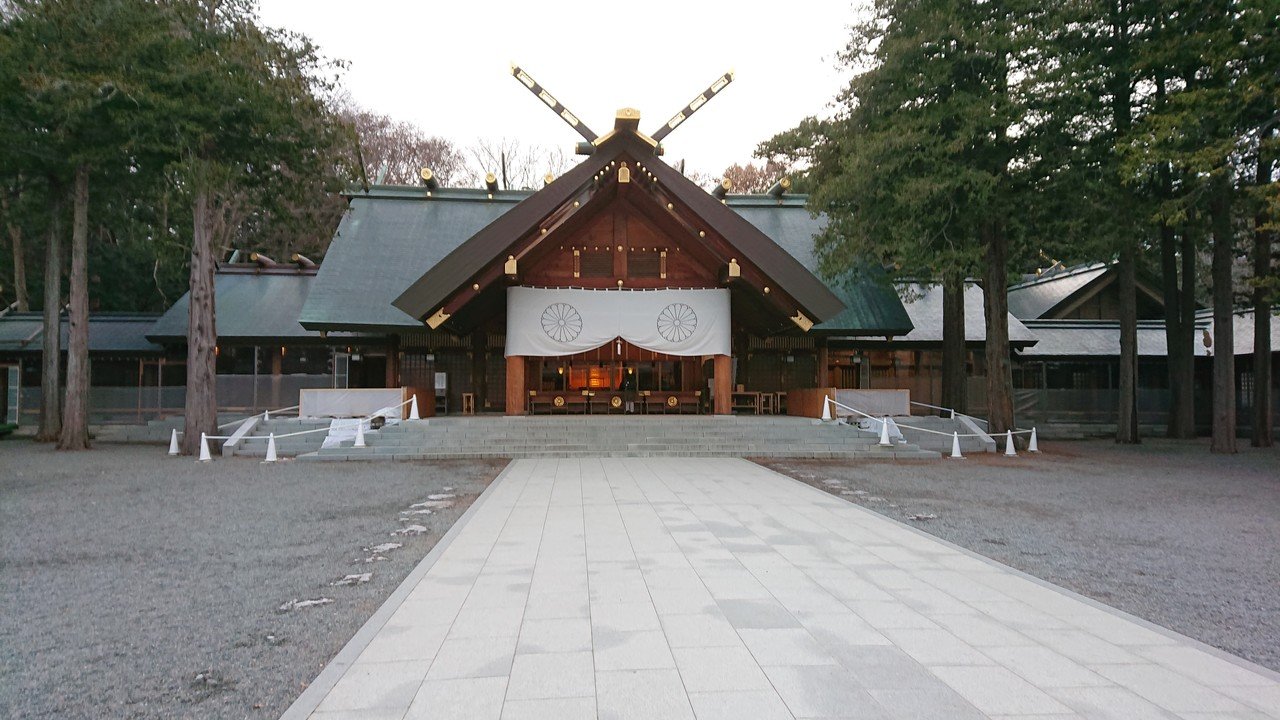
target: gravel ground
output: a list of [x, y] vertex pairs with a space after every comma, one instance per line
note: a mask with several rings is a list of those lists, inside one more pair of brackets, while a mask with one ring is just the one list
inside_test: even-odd
[[[247, 458], [220, 459], [209, 465], [165, 457], [163, 448], [102, 444], [90, 452], [66, 455], [21, 439], [0, 444], [0, 718], [277, 718], [500, 471], [502, 462], [445, 462], [414, 464], [259, 463]], [[401, 512], [439, 492], [450, 495], [451, 506], [408, 517]], [[368, 548], [388, 541], [404, 544], [373, 563]], [[373, 573], [367, 584], [330, 586], [348, 574]], [[291, 600], [331, 599], [329, 604], [281, 610]], [[392, 532], [414, 523], [426, 529], [420, 536], [393, 537]]]
[[[1107, 441], [1043, 443], [1040, 456], [971, 455], [964, 461], [923, 462], [771, 461], [765, 465], [1006, 564], [1280, 672], [1280, 449], [1260, 450], [1245, 447], [1237, 456], [1210, 455], [1206, 442], [1181, 443], [1152, 439], [1139, 446], [1119, 446]], [[937, 518], [910, 520], [910, 516], [931, 514]]]

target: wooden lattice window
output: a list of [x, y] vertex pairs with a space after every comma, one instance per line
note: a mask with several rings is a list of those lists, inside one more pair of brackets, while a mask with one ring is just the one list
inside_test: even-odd
[[609, 251], [583, 250], [579, 256], [579, 276], [585, 278], [607, 278], [613, 276], [613, 256]]
[[634, 251], [628, 258], [628, 271], [630, 276], [634, 278], [666, 278], [666, 251]]

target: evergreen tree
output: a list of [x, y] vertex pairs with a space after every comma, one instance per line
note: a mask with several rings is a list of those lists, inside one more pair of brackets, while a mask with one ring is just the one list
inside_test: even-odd
[[829, 223], [816, 242], [823, 272], [831, 277], [846, 276], [867, 265], [889, 268], [901, 276], [941, 279], [944, 285], [944, 401], [963, 407], [963, 280], [971, 272], [981, 268], [986, 304], [986, 402], [991, 432], [1000, 433], [1014, 426], [1007, 318], [1008, 256], [1017, 247], [1018, 227], [1013, 214], [1023, 187], [1012, 166], [1019, 140], [1010, 130], [1025, 121], [1025, 104], [1010, 70], [1021, 65], [1016, 40], [1033, 18], [1033, 10], [1009, 4], [964, 2], [959, 0], [877, 0], [872, 17], [857, 26], [841, 58], [847, 66], [861, 70], [837, 99], [838, 114], [830, 121], [811, 120], [762, 144], [757, 155], [810, 163], [811, 210], [826, 213]]

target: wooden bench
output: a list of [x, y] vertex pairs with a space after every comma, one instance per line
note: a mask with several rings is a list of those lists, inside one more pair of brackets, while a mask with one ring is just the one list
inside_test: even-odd
[[684, 391], [650, 391], [645, 398], [644, 408], [646, 413], [677, 414], [684, 414], [689, 413], [696, 414], [701, 412], [701, 391], [688, 392]]

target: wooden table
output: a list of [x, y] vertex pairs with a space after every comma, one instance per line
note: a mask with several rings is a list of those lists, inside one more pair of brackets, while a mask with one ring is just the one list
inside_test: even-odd
[[759, 392], [745, 392], [732, 392], [732, 408], [734, 411], [741, 410], [749, 410], [755, 414], [761, 414], [761, 398]]

